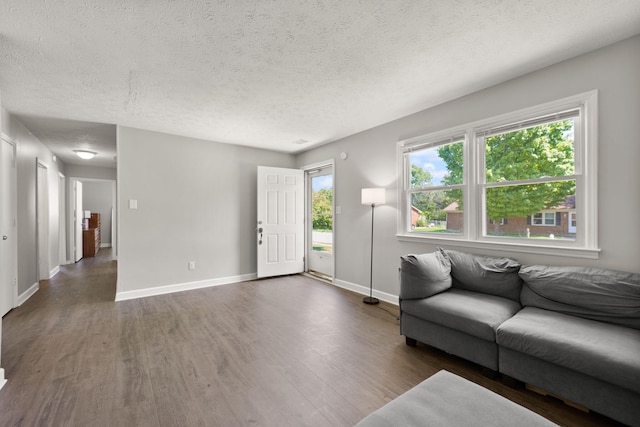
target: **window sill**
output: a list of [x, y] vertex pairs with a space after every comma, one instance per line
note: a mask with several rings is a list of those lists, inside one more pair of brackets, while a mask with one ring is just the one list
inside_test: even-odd
[[521, 253], [568, 257], [588, 259], [598, 259], [601, 251], [599, 248], [592, 249], [562, 246], [556, 245], [534, 245], [512, 242], [477, 241], [460, 238], [450, 238], [408, 234], [397, 234], [398, 241], [415, 242], [420, 242], [466, 248], [507, 251]]

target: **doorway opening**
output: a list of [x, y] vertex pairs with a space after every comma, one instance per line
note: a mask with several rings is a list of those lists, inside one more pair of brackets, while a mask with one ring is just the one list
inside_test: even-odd
[[86, 256], [90, 257], [96, 255], [100, 248], [113, 247], [112, 258], [117, 260], [116, 186], [116, 181], [108, 179], [70, 177], [69, 182], [69, 189], [70, 193], [69, 202], [68, 234], [67, 238], [71, 247], [67, 249], [72, 263], [79, 261]]
[[[18, 305], [17, 280], [17, 181], [16, 161], [17, 147], [15, 143], [6, 136], [2, 134], [0, 157], [0, 295], [0, 318]], [[0, 371], [0, 388], [4, 378]]]
[[306, 272], [318, 277], [332, 282], [334, 277], [334, 262], [335, 256], [334, 237], [334, 168], [333, 161], [306, 169], [307, 218], [310, 218], [306, 225]]

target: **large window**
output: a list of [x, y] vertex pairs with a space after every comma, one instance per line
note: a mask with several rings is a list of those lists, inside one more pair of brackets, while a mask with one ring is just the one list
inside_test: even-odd
[[399, 195], [402, 201], [399, 236], [412, 239], [449, 239], [454, 244], [477, 246], [508, 245], [522, 247], [556, 248], [559, 254], [565, 248], [571, 255], [597, 257], [595, 156], [596, 151], [596, 93], [592, 92], [567, 99], [402, 142], [398, 144], [403, 187]]
[[[507, 238], [567, 239], [575, 241], [576, 233], [570, 232], [568, 220], [563, 229], [561, 219], [552, 232], [531, 227], [532, 225], [556, 226], [556, 213], [566, 212], [569, 203], [575, 203], [576, 184], [575, 143], [575, 123], [581, 115], [578, 108], [520, 122], [475, 132], [475, 136], [481, 148], [481, 166], [484, 178], [484, 217], [493, 222], [493, 226], [484, 228], [482, 235]], [[507, 224], [501, 225], [494, 221], [503, 218], [507, 218]]]
[[464, 146], [464, 135], [443, 141], [428, 142], [414, 146], [406, 152], [405, 165], [408, 173], [407, 180], [407, 192], [410, 203], [410, 231], [418, 233], [423, 232], [447, 234], [462, 234], [464, 226], [463, 215], [455, 220], [447, 219], [448, 211], [459, 209], [464, 193], [463, 162], [451, 162], [456, 158], [462, 160], [462, 153]]

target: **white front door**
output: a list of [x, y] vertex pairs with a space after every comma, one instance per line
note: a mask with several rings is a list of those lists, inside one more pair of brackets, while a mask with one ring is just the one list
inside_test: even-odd
[[577, 229], [576, 213], [574, 212], [570, 212], [569, 215], [568, 228], [568, 232], [571, 233], [576, 233]]
[[257, 274], [258, 278], [299, 273], [303, 272], [304, 268], [304, 172], [301, 170], [258, 166], [257, 196]]
[[76, 181], [74, 183], [75, 198], [74, 209], [74, 261], [77, 262], [83, 257], [83, 229], [82, 225], [84, 216], [83, 215], [83, 195], [82, 182]]
[[[16, 199], [16, 146], [3, 138], [0, 156], [0, 248], [0, 317], [4, 315], [16, 305], [17, 289], [17, 264]], [[4, 377], [0, 377], [1, 383]]]

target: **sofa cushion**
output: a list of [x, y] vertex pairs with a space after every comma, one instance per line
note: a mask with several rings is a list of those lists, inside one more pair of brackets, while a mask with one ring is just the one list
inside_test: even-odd
[[500, 325], [497, 330], [497, 342], [499, 346], [509, 348], [526, 354], [640, 393], [640, 331], [634, 329], [532, 307], [526, 307]]
[[633, 327], [640, 330], [640, 274], [626, 273], [610, 270], [585, 267], [569, 267], [533, 265], [521, 267], [519, 274], [525, 282], [521, 296], [523, 305], [547, 309], [573, 315]]
[[443, 250], [450, 260], [451, 265], [452, 287], [504, 297], [519, 302], [522, 281], [518, 275], [521, 264], [514, 259], [501, 257], [480, 256], [452, 250]]
[[417, 255], [410, 254], [401, 257], [400, 278], [400, 299], [408, 299], [425, 298], [434, 295], [450, 288], [452, 281], [450, 273], [451, 271], [451, 265], [449, 259], [439, 251]]
[[464, 290], [451, 288], [447, 291], [428, 298], [413, 300], [403, 300], [401, 306], [402, 311], [419, 318], [475, 336], [479, 338], [493, 342], [495, 341], [495, 332], [498, 326], [517, 312], [521, 308], [519, 304], [507, 298]]

